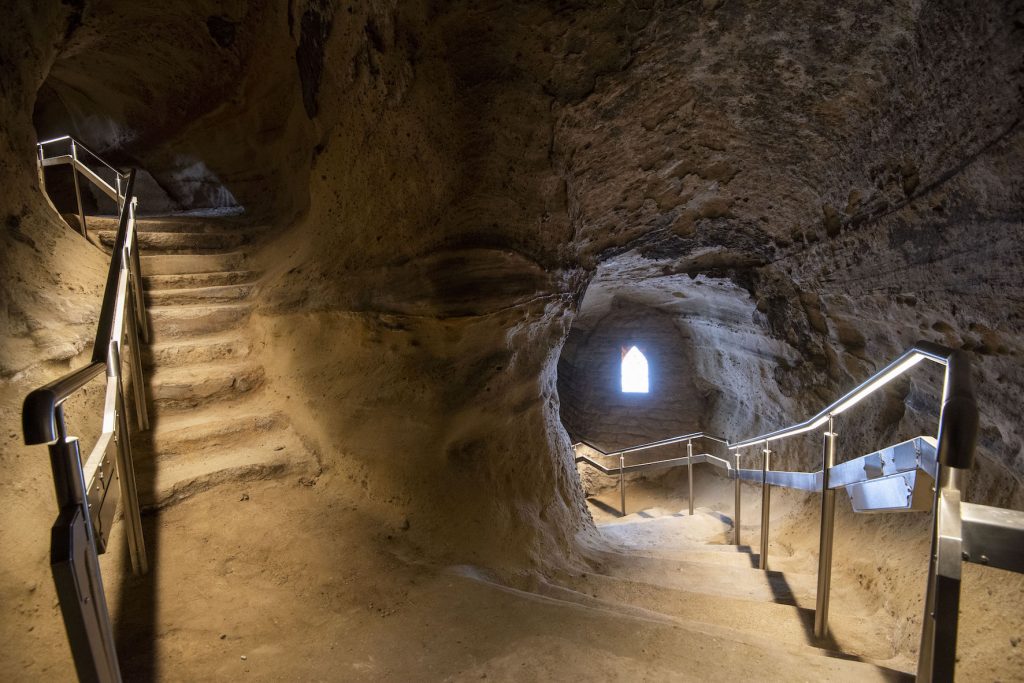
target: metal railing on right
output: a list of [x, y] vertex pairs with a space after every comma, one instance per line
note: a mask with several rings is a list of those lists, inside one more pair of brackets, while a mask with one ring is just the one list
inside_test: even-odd
[[[148, 570], [133, 463], [128, 408], [130, 404], [138, 430], [149, 429], [141, 354], [141, 340], [149, 336], [143, 295], [136, 227], [135, 171], [125, 174], [117, 172], [117, 188], [93, 176], [77, 159], [78, 142], [66, 137], [56, 141], [71, 140], [71, 162], [59, 161], [40, 155], [40, 170], [47, 162], [72, 163], [77, 175], [80, 171], [105, 192], [113, 191], [120, 208], [119, 218], [90, 363], [27, 394], [22, 415], [25, 444], [48, 444], [59, 512], [51, 531], [51, 567], [77, 673], [81, 681], [121, 681], [121, 676], [98, 558], [106, 549], [118, 502], [122, 510], [133, 571], [141, 575]], [[105, 392], [100, 435], [83, 462], [78, 437], [69, 435], [65, 420], [64, 403], [105, 374]], [[130, 395], [124, 390], [127, 381], [132, 385]]]
[[[963, 560], [1024, 573], [1024, 512], [962, 502], [961, 495], [974, 455], [978, 416], [967, 353], [922, 341], [808, 420], [734, 443], [700, 432], [607, 453], [583, 441], [574, 444], [577, 460], [610, 475], [618, 474], [623, 515], [625, 511], [625, 473], [684, 465], [689, 467], [689, 513], [693, 514], [693, 465], [703, 462], [720, 467], [735, 481], [734, 544], [740, 545], [741, 481], [761, 483], [762, 504], [759, 567], [768, 569], [771, 489], [775, 486], [820, 493], [822, 497], [814, 635], [819, 638], [827, 636], [836, 490], [845, 489], [856, 512], [932, 511], [932, 548], [925, 591], [925, 606], [917, 675], [918, 681], [952, 681], [954, 676], [961, 567]], [[946, 368], [936, 437], [919, 437], [837, 464], [835, 421], [842, 414], [926, 359]], [[772, 443], [823, 428], [821, 469], [809, 473], [771, 470]], [[687, 456], [627, 465], [626, 454], [686, 442]], [[732, 455], [728, 458], [693, 452], [693, 442], [703, 440], [725, 445]], [[740, 460], [754, 448], [762, 455], [760, 469], [742, 469]], [[600, 458], [618, 458], [618, 467], [602, 465]]]

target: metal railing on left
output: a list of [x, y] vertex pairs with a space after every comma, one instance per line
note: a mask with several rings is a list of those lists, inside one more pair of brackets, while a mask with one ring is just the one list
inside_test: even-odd
[[[149, 332], [141, 284], [140, 261], [136, 230], [135, 170], [123, 175], [115, 170], [124, 181], [113, 187], [99, 179], [116, 194], [120, 211], [117, 232], [109, 266], [90, 363], [30, 392], [24, 402], [22, 419], [25, 444], [48, 444], [59, 513], [51, 532], [51, 567], [77, 673], [81, 680], [121, 681], [120, 671], [98, 558], [106, 550], [117, 505], [120, 500], [133, 572], [143, 575], [148, 570], [134, 470], [128, 414], [129, 406], [138, 430], [149, 429], [141, 355], [141, 340], [148, 341]], [[84, 460], [78, 438], [67, 433], [64, 403], [100, 377], [106, 378], [101, 433]], [[72, 163], [80, 170], [76, 157], [80, 144], [72, 139]], [[41, 152], [40, 168], [47, 164]], [[97, 180], [85, 172], [85, 176], [98, 185]]]
[[[127, 197], [132, 195], [127, 189], [128, 174], [122, 172], [108, 163], [78, 140], [70, 136], [62, 136], [37, 143], [37, 165], [41, 189], [46, 189], [45, 169], [52, 166], [71, 165], [77, 212], [81, 233], [88, 238], [88, 233], [80, 180], [80, 174], [116, 203], [118, 215], [122, 212]], [[91, 159], [95, 164], [86, 163], [85, 159]], [[100, 174], [111, 176], [109, 181]]]

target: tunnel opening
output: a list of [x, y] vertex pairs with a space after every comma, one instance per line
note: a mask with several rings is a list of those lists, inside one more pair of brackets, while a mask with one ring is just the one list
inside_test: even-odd
[[[72, 154], [70, 144], [59, 140], [67, 135], [76, 139], [76, 159], [113, 186], [116, 174], [107, 165], [120, 169], [137, 168], [135, 187], [139, 215], [156, 216], [179, 214], [236, 216], [245, 213], [244, 207], [203, 157], [202, 150], [167, 152], [153, 146], [171, 132], [154, 129], [154, 117], [139, 115], [136, 109], [144, 104], [145, 93], [132, 91], [149, 86], [128, 81], [112, 65], [101, 43], [58, 58], [37, 92], [32, 113], [32, 122], [38, 142], [56, 141], [44, 146], [47, 154]], [[45, 183], [48, 195], [59, 212], [70, 220], [78, 211], [78, 200], [85, 215], [114, 216], [118, 212], [116, 203], [92, 184], [79, 180], [77, 195], [70, 165], [43, 168], [41, 180]]]

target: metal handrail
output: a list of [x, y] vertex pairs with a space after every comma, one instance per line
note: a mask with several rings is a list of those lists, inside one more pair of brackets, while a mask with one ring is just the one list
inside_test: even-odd
[[729, 450], [736, 450], [756, 445], [761, 446], [766, 442], [778, 440], [817, 429], [825, 424], [830, 418], [840, 414], [927, 358], [943, 365], [947, 365], [952, 354], [952, 350], [927, 341], [919, 341], [896, 359], [810, 418], [802, 422], [767, 433], [728, 444]]
[[[119, 217], [90, 362], [29, 393], [24, 401], [22, 417], [25, 444], [48, 444], [59, 511], [51, 536], [51, 566], [76, 668], [81, 680], [121, 681], [121, 675], [97, 556], [106, 550], [110, 529], [120, 497], [133, 572], [143, 575], [148, 569], [134, 469], [123, 377], [130, 379], [133, 390], [132, 408], [139, 430], [149, 429], [142, 364], [140, 339], [150, 339], [142, 289], [141, 266], [136, 228], [135, 170], [129, 171], [123, 184], [118, 173]], [[77, 438], [67, 434], [63, 404], [106, 370], [106, 386], [101, 435], [84, 463]], [[130, 352], [127, 368], [123, 365], [125, 346]], [[78, 169], [77, 150], [73, 147], [72, 161]], [[40, 142], [40, 149], [45, 145], [72, 137]], [[95, 183], [95, 174], [83, 174]]]
[[80, 148], [87, 152], [91, 156], [109, 169], [113, 171], [123, 179], [127, 179], [129, 172], [124, 172], [110, 164], [79, 140], [79, 139], [69, 135], [66, 135], [42, 141], [37, 143], [37, 147], [41, 147], [63, 141], [72, 141]]
[[[37, 143], [37, 163], [40, 186], [46, 190], [45, 168], [58, 165], [71, 165], [72, 174], [81, 233], [88, 239], [86, 219], [79, 180], [80, 173], [116, 203], [119, 215], [124, 209], [125, 198], [131, 194], [124, 190], [129, 176], [107, 162], [80, 141], [69, 134]], [[112, 186], [104, 179], [80, 160], [78, 154], [79, 149], [84, 151], [114, 173], [116, 187]], [[55, 156], [47, 156], [46, 147], [53, 144], [69, 141], [69, 153]]]
[[[703, 461], [725, 469], [735, 485], [734, 544], [740, 545], [740, 483], [745, 479], [762, 484], [760, 569], [767, 570], [771, 486], [778, 486], [822, 493], [817, 595], [815, 613], [815, 636], [822, 639], [827, 633], [836, 489], [875, 486], [888, 486], [894, 478], [923, 470], [935, 483], [932, 501], [932, 542], [918, 665], [918, 680], [954, 680], [961, 562], [970, 561], [1024, 573], [1024, 513], [963, 502], [960, 495], [973, 460], [979, 417], [966, 353], [921, 340], [873, 375], [810, 418], [790, 426], [737, 442], [728, 442], [700, 431], [607, 453], [583, 441], [575, 443], [576, 462], [588, 464], [607, 474], [618, 474], [622, 500], [622, 514], [626, 514], [624, 472], [685, 464], [689, 466], [690, 515], [693, 511], [692, 465]], [[922, 437], [837, 465], [835, 418], [927, 358], [945, 367], [937, 438]], [[770, 470], [771, 442], [823, 427], [822, 468], [815, 472], [787, 472]], [[686, 441], [688, 456], [627, 466], [624, 454]], [[733, 462], [707, 454], [694, 455], [692, 441], [704, 437], [724, 444], [733, 455]], [[740, 469], [741, 449], [756, 445], [764, 448], [760, 471]], [[602, 456], [619, 456], [619, 468], [608, 468], [578, 451], [583, 445]], [[905, 509], [920, 509], [910, 491]], [[876, 510], [890, 509], [873, 501]]]

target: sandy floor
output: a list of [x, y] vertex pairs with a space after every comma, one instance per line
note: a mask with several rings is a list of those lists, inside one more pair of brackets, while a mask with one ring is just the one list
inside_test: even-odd
[[892, 670], [806, 653], [807, 648], [771, 645], [768, 634], [746, 634], [737, 642], [726, 629], [698, 625], [691, 629], [653, 611], [615, 604], [614, 597], [596, 600], [558, 584], [558, 577], [505, 577], [501, 583], [474, 567], [435, 568], [422, 563], [423, 551], [407, 543], [400, 528], [390, 533], [371, 533], [374, 510], [338, 496], [328, 476], [313, 486], [268, 481], [226, 486], [160, 512], [159, 529], [150, 521], [147, 530], [156, 570], [141, 579], [117, 574], [118, 549], [105, 558], [111, 604], [117, 615], [122, 660], [129, 680], [218, 680], [247, 673], [263, 680], [561, 680], [581, 678], [604, 680], [792, 679], [797, 663], [808, 680], [894, 678]]

